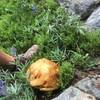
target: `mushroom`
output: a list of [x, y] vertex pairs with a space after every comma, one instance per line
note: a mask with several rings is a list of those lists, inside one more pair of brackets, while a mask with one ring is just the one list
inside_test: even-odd
[[38, 60], [32, 64], [31, 65], [28, 69], [27, 72], [27, 79], [32, 87], [38, 88], [39, 90], [44, 91], [52, 91], [58, 88], [59, 86], [59, 68], [57, 64], [56, 63], [45, 58], [43, 58]]

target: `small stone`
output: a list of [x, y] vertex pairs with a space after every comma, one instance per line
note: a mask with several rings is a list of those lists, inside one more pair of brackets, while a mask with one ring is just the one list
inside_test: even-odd
[[17, 53], [16, 55], [17, 51], [17, 49], [15, 47], [11, 47], [13, 48], [10, 48], [11, 54], [12, 56], [16, 57]]
[[82, 80], [75, 84], [75, 86], [81, 90], [82, 90], [87, 93], [94, 95], [96, 98], [100, 100], [100, 86], [99, 88], [100, 84], [100, 76], [98, 76], [90, 78], [88, 77]]
[[22, 63], [24, 63], [28, 61], [30, 59], [31, 59], [34, 54], [38, 51], [39, 47], [38, 45], [34, 45], [28, 49], [25, 53], [18, 55], [18, 57]]
[[61, 94], [57, 97], [51, 100], [95, 100], [97, 99], [93, 96], [89, 94], [85, 93], [78, 89], [72, 86], [67, 89]]

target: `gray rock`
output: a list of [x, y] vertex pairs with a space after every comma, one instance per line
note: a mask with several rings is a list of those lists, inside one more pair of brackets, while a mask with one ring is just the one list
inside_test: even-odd
[[18, 57], [20, 61], [20, 62], [24, 63], [31, 59], [34, 54], [36, 54], [39, 48], [39, 46], [37, 45], [33, 45], [23, 54], [18, 55]]
[[85, 24], [90, 28], [93, 29], [99, 29], [100, 27], [100, 7], [98, 7], [91, 15], [87, 20]]
[[76, 14], [80, 16], [81, 16], [82, 19], [86, 19], [94, 10], [96, 8], [100, 5], [100, 0], [58, 0], [61, 5], [62, 6], [72, 13], [72, 14]]
[[85, 92], [93, 95], [98, 99], [96, 100], [100, 100], [100, 76], [96, 76], [91, 78], [88, 77], [82, 80], [75, 84], [76, 87]]
[[70, 87], [67, 89], [61, 94], [57, 97], [51, 100], [95, 100], [97, 99], [93, 96], [89, 94], [85, 93], [78, 89], [74, 87]]
[[15, 47], [11, 47], [10, 50], [12, 56], [16, 57], [17, 53], [17, 49]]

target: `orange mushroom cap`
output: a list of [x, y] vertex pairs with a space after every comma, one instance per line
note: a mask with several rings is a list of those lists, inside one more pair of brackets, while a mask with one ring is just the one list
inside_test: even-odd
[[52, 91], [58, 88], [59, 84], [59, 68], [57, 64], [56, 63], [45, 58], [43, 58], [38, 60], [30, 66], [27, 71], [27, 78], [31, 86], [35, 87], [41, 90], [42, 91]]

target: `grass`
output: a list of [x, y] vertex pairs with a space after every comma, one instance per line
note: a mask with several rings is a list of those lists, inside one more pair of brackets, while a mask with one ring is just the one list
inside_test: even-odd
[[[90, 59], [95, 56], [99, 56], [100, 54], [100, 49], [99, 44], [100, 46], [100, 39], [99, 41], [100, 35], [100, 31], [95, 31], [90, 33], [85, 31], [85, 29], [82, 23], [78, 17], [77, 16], [73, 16], [66, 12], [66, 14], [64, 11], [55, 0], [38, 0], [40, 1], [34, 0], [0, 0], [0, 48], [8, 52], [10, 52], [10, 48], [13, 47], [17, 48], [17, 55], [26, 51], [31, 45], [35, 44], [39, 45], [39, 50], [37, 54], [33, 57], [33, 61], [35, 61], [40, 58], [44, 57], [54, 61], [60, 65], [60, 78], [61, 82], [60, 87], [61, 91], [62, 91], [70, 85], [70, 81], [73, 79], [75, 70], [77, 68], [82, 70], [87, 68], [91, 66], [91, 61]], [[0, 79], [6, 81], [7, 85], [8, 95], [5, 97], [0, 98], [0, 100], [2, 99], [7, 100], [18, 100], [16, 99], [23, 100], [35, 100], [37, 99], [37, 95], [35, 93], [34, 88], [33, 90], [27, 82], [26, 75], [26, 70], [29, 65], [31, 61], [24, 65], [17, 62], [16, 65], [19, 66], [19, 71], [15, 72], [12, 72], [0, 70]]]
[[15, 72], [11, 72], [2, 70], [0, 70], [0, 79], [4, 80], [5, 82], [6, 80], [7, 92], [7, 96], [3, 97], [0, 98], [0, 100], [18, 100], [16, 99], [23, 100], [33, 100], [34, 97], [34, 100], [35, 100], [36, 96], [35, 94], [34, 96], [34, 91], [29, 85], [26, 78], [25, 69], [25, 64], [24, 66], [20, 65], [19, 71]]

